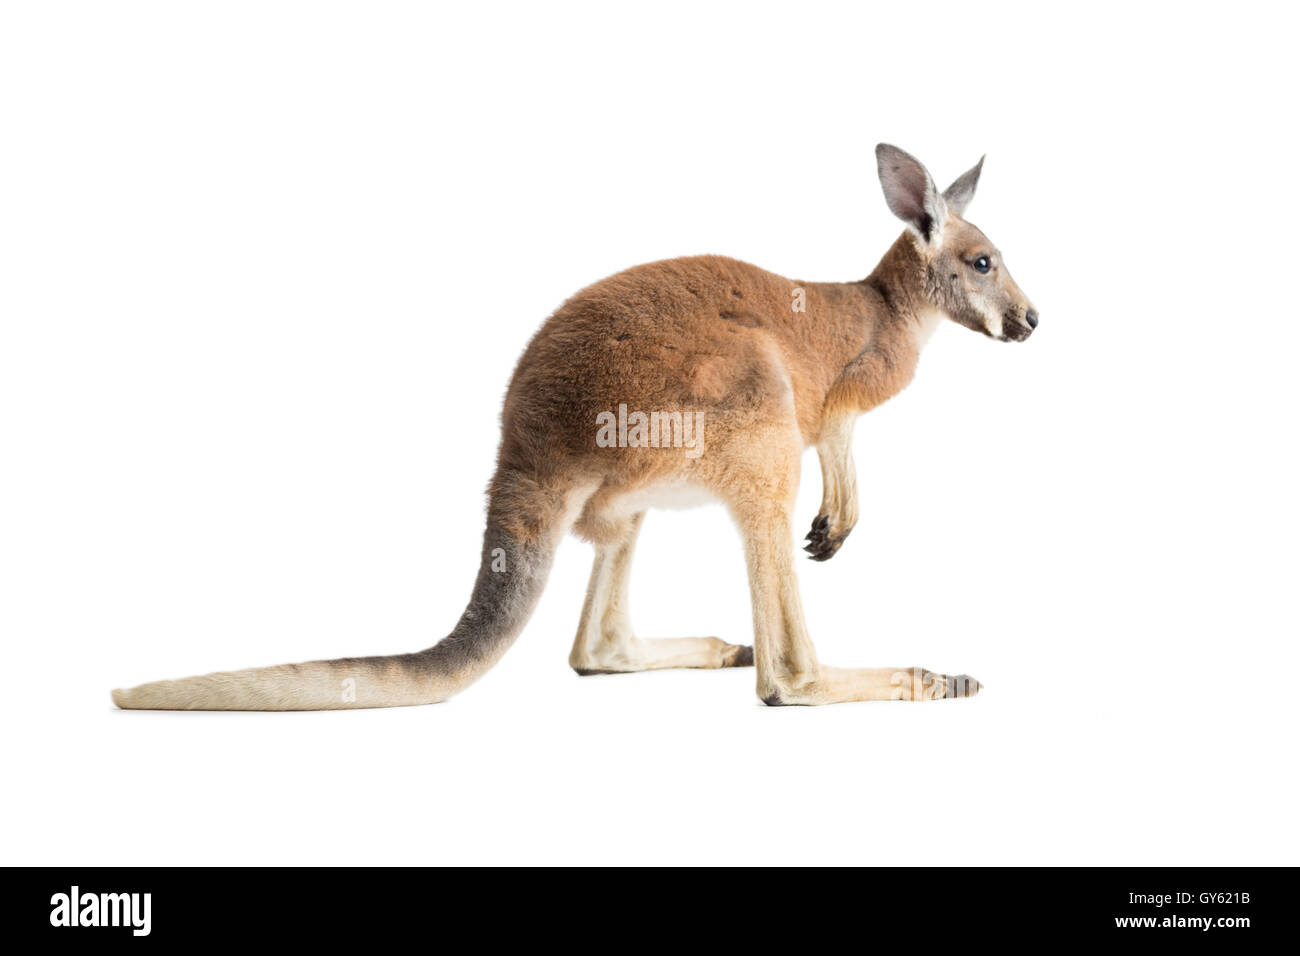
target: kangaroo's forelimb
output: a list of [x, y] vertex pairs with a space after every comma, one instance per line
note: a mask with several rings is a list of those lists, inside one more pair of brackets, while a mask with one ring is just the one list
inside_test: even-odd
[[823, 497], [819, 512], [808, 535], [805, 549], [814, 561], [826, 561], [835, 555], [857, 523], [859, 514], [856, 474], [852, 452], [853, 416], [841, 415], [829, 420], [817, 445], [823, 481]]

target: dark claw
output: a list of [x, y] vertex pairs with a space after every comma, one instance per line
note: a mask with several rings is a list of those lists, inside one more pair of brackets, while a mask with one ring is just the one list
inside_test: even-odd
[[812, 560], [821, 561], [827, 560], [837, 552], [848, 535], [848, 531], [832, 535], [830, 531], [830, 519], [828, 515], [819, 515], [812, 524], [812, 528], [806, 537], [808, 544], [804, 546], [804, 550], [809, 553]]

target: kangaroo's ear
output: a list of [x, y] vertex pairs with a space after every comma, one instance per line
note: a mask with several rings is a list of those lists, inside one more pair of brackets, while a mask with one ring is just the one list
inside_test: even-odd
[[916, 158], [896, 147], [881, 143], [876, 148], [878, 171], [886, 200], [891, 211], [908, 225], [925, 243], [936, 244], [947, 216], [947, 210], [944, 199], [939, 193], [928, 171]]
[[962, 216], [976, 190], [985, 156], [981, 158], [977, 164], [959, 177], [944, 191], [943, 196], [950, 211], [957, 216]]

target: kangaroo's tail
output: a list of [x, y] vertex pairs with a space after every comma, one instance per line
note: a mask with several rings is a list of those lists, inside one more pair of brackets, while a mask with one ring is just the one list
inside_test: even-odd
[[566, 530], [566, 492], [543, 488], [529, 478], [498, 472], [492, 484], [480, 567], [471, 599], [455, 629], [435, 646], [423, 651], [399, 655], [336, 659], [229, 672], [145, 684], [111, 692], [114, 703], [122, 709], [282, 711], [368, 708], [424, 704], [443, 701], [469, 685], [496, 663], [523, 629], [543, 590], [556, 546]]

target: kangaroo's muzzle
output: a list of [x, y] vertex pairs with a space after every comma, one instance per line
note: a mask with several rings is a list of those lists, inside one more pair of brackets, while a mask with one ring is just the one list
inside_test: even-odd
[[1017, 310], [1008, 311], [1003, 317], [1001, 341], [1022, 342], [1028, 339], [1038, 324], [1039, 318], [1037, 311], [1031, 308], [1022, 314]]

